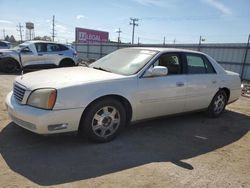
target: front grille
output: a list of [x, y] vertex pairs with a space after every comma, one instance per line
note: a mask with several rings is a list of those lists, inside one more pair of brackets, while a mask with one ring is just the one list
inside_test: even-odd
[[25, 88], [24, 88], [20, 86], [15, 83], [14, 85], [13, 92], [15, 98], [20, 104], [22, 102], [25, 92]]

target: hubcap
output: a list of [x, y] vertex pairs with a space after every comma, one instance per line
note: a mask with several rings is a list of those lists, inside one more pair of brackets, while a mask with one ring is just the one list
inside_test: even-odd
[[118, 110], [115, 107], [111, 106], [106, 106], [97, 111], [92, 120], [92, 129], [97, 136], [104, 137], [104, 138], [111, 135], [115, 133], [118, 128], [120, 124], [120, 114]]
[[221, 94], [217, 96], [214, 102], [214, 112], [217, 114], [221, 113], [223, 111], [225, 104], [225, 99], [224, 95]]

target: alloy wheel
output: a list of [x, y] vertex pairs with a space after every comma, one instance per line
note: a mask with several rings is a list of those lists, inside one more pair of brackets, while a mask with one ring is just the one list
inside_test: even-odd
[[120, 114], [118, 110], [115, 107], [111, 106], [107, 106], [103, 107], [94, 114], [92, 121], [92, 129], [97, 136], [105, 138], [115, 133], [117, 130], [120, 124]]

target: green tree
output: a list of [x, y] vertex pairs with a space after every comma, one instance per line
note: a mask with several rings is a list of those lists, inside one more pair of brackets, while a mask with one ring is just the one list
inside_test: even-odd
[[7, 41], [11, 40], [10, 39], [10, 38], [7, 34], [4, 40]]
[[35, 40], [39, 40], [48, 41], [52, 41], [51, 37], [47, 36], [42, 36], [44, 37], [38, 36], [37, 36], [33, 39]]
[[11, 35], [9, 39], [9, 42], [13, 43], [17, 42], [16, 41], [13, 35]]

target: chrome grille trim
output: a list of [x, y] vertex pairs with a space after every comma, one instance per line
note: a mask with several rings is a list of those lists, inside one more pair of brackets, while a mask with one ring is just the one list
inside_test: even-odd
[[22, 103], [23, 99], [25, 94], [26, 88], [22, 86], [16, 82], [17, 83], [14, 83], [13, 91], [14, 97], [18, 103]]

